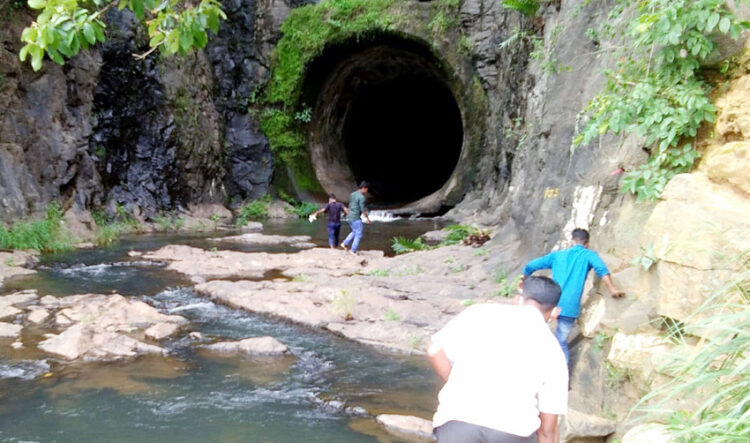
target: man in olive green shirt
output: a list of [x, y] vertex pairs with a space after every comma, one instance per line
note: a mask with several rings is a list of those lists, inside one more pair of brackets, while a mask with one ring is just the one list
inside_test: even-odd
[[[370, 224], [369, 216], [365, 204], [366, 197], [369, 186], [367, 182], [364, 181], [359, 184], [359, 190], [355, 191], [350, 194], [349, 205], [349, 214], [346, 220], [349, 224], [352, 231], [345, 239], [340, 246], [351, 253], [356, 255], [363, 233], [363, 223], [361, 219], [362, 213], [365, 217], [366, 223]], [[351, 249], [348, 248], [351, 243]]]

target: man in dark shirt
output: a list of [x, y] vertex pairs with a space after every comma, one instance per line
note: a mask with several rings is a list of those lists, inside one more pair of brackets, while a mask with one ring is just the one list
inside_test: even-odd
[[332, 192], [329, 196], [329, 202], [324, 207], [312, 214], [313, 218], [324, 212], [327, 214], [327, 221], [329, 244], [330, 248], [335, 249], [339, 243], [339, 236], [341, 225], [341, 213], [343, 212], [348, 215], [349, 211], [342, 203], [338, 202], [335, 195]]
[[356, 254], [363, 234], [363, 223], [360, 216], [364, 215], [367, 225], [371, 222], [365, 205], [366, 197], [369, 190], [369, 184], [364, 181], [359, 184], [359, 189], [350, 194], [349, 209], [349, 213], [347, 219], [352, 231], [340, 245], [343, 249], [347, 249], [351, 243], [350, 253]]

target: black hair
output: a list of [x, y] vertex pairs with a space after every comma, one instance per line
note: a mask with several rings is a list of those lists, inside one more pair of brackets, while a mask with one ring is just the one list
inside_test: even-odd
[[369, 188], [369, 183], [365, 181], [362, 181], [359, 185], [359, 187], [360, 189], [365, 188]]
[[334, 193], [330, 193], [329, 196], [329, 198], [334, 199], [336, 199], [336, 197]]
[[522, 296], [533, 300], [540, 304], [544, 310], [549, 310], [558, 305], [561, 293], [561, 287], [549, 277], [539, 276], [530, 276], [525, 279], [523, 285], [523, 291]]
[[587, 230], [579, 228], [577, 228], [572, 231], [572, 239], [581, 243], [587, 243], [589, 240], [589, 234]]

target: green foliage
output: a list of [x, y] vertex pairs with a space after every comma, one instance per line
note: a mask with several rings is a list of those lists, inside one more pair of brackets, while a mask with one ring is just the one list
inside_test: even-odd
[[331, 302], [333, 306], [334, 312], [338, 314], [343, 316], [346, 321], [353, 320], [353, 311], [356, 301], [353, 295], [349, 293], [345, 290], [341, 290], [341, 294], [336, 296]]
[[392, 247], [393, 251], [397, 254], [402, 254], [415, 251], [421, 250], [425, 250], [430, 248], [428, 245], [424, 244], [421, 238], [413, 239], [408, 239], [408, 238], [399, 236], [392, 239]]
[[[750, 441], [750, 369], [750, 277], [750, 272], [745, 266], [734, 280], [707, 300], [691, 317], [685, 320], [684, 330], [669, 337], [682, 345], [674, 355], [676, 359], [663, 370], [674, 378], [644, 397], [634, 410], [650, 412], [649, 416], [660, 415], [664, 412], [664, 406], [673, 399], [691, 398], [701, 403], [690, 411], [669, 411], [669, 427], [678, 442], [731, 442]], [[700, 334], [702, 338], [697, 349], [690, 345], [692, 336]], [[646, 406], [652, 399], [660, 399], [654, 404]]]
[[386, 269], [376, 269], [372, 271], [366, 274], [366, 275], [370, 276], [383, 277], [388, 277], [390, 274], [388, 270]]
[[203, 48], [208, 41], [208, 29], [217, 34], [220, 20], [226, 18], [218, 0], [202, 0], [195, 6], [184, 7], [178, 0], [165, 1], [151, 0], [89, 0], [28, 0], [29, 7], [40, 11], [35, 21], [23, 31], [21, 39], [25, 44], [18, 53], [22, 62], [30, 55], [32, 68], [36, 71], [40, 69], [45, 55], [58, 64], [63, 65], [66, 58], [70, 58], [93, 45], [104, 42], [106, 25], [103, 21], [106, 11], [115, 6], [132, 10], [136, 17], [147, 24], [150, 49], [144, 56], [158, 48], [162, 54], [186, 53], [195, 48]]
[[461, 300], [460, 304], [467, 307], [477, 303], [475, 300], [471, 299], [464, 299], [462, 300]]
[[407, 267], [398, 271], [394, 274], [396, 277], [415, 276], [420, 274], [425, 271], [418, 265], [415, 266], [411, 267]]
[[117, 205], [115, 209], [115, 214], [110, 217], [101, 211], [92, 210], [92, 216], [96, 225], [96, 235], [93, 241], [99, 246], [104, 246], [112, 243], [120, 239], [122, 235], [139, 231], [142, 227], [137, 219], [122, 205]]
[[650, 268], [660, 260], [655, 255], [653, 244], [649, 244], [646, 248], [642, 247], [640, 249], [640, 255], [634, 257], [630, 263], [632, 266], [636, 266], [640, 267], [645, 271], [649, 271]]
[[269, 199], [261, 199], [252, 201], [240, 207], [238, 213], [236, 220], [236, 226], [239, 227], [245, 226], [249, 221], [263, 219], [268, 217], [268, 207]]
[[716, 39], [726, 35], [736, 40], [748, 23], [742, 22], [728, 9], [725, 0], [621, 0], [610, 16], [611, 20], [622, 14], [628, 6], [635, 5], [634, 17], [621, 29], [613, 29], [608, 22], [599, 34], [623, 40], [622, 49], [616, 55], [619, 59], [617, 67], [606, 71], [607, 83], [604, 91], [591, 100], [581, 114], [587, 120], [573, 142], [573, 146], [587, 145], [608, 132], [615, 134], [636, 134], [644, 138], [651, 155], [647, 164], [627, 173], [623, 182], [624, 189], [637, 195], [639, 200], [654, 199], [660, 195], [666, 184], [674, 175], [691, 170], [698, 155], [694, 143], [686, 140], [695, 137], [702, 123], [715, 121], [715, 109], [709, 97], [710, 87], [701, 70], [701, 65], [717, 48]]
[[386, 311], [385, 310], [384, 319], [387, 321], [394, 321], [398, 322], [402, 320], [400, 316], [392, 307], [388, 307]]
[[459, 37], [458, 44], [458, 52], [464, 55], [472, 55], [474, 51], [475, 43], [471, 38], [463, 34]]
[[41, 252], [57, 252], [72, 249], [73, 240], [69, 233], [64, 229], [62, 219], [62, 212], [58, 204], [54, 202], [48, 205], [44, 219], [38, 220], [20, 221], [8, 227], [0, 225], [0, 248], [25, 250], [32, 249]]
[[308, 202], [298, 202], [294, 207], [294, 212], [301, 218], [306, 218], [319, 209], [319, 207], [316, 203]]
[[533, 18], [536, 14], [540, 6], [540, 2], [536, 0], [503, 0], [502, 5], [504, 8], [516, 11]]
[[476, 226], [458, 225], [451, 225], [442, 229], [449, 231], [449, 235], [441, 242], [439, 246], [445, 246], [457, 244], [463, 242], [465, 242], [474, 236], [488, 236], [489, 232]]
[[261, 113], [261, 126], [274, 150], [295, 150], [305, 145], [305, 140], [302, 125], [310, 121], [312, 116], [310, 108], [298, 109], [298, 102], [307, 64], [322, 53], [326, 46], [342, 42], [350, 38], [360, 38], [371, 32], [391, 30], [397, 18], [390, 9], [396, 0], [328, 0], [294, 9], [281, 28], [283, 35], [277, 46], [273, 64], [270, 82], [263, 101], [267, 108]]
[[307, 282], [310, 280], [309, 276], [303, 273], [302, 273], [295, 275], [295, 276], [292, 280], [292, 281], [297, 282]]
[[501, 288], [493, 295], [503, 297], [511, 297], [515, 295], [518, 291], [518, 286], [522, 278], [522, 274], [517, 275], [511, 279], [505, 271], [499, 271], [495, 276], [495, 282], [499, 284]]
[[184, 217], [178, 216], [174, 214], [158, 214], [153, 217], [153, 221], [157, 226], [159, 231], [178, 231], [183, 225], [185, 221]]

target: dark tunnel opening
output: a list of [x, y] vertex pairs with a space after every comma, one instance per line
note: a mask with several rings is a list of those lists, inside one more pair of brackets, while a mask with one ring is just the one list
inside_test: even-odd
[[385, 206], [396, 206], [416, 201], [441, 189], [452, 175], [460, 156], [464, 138], [461, 110], [449, 86], [448, 73], [424, 44], [394, 36], [381, 36], [331, 48], [309, 67], [304, 99], [315, 104], [310, 149], [316, 175], [327, 192], [345, 193], [363, 179], [369, 182], [373, 203]]
[[462, 128], [460, 112], [451, 92], [445, 86], [430, 79], [414, 75], [404, 75], [390, 81], [364, 88], [353, 101], [343, 127], [343, 143], [355, 181], [367, 180], [371, 183], [373, 196], [380, 200], [388, 202], [410, 202], [436, 191], [448, 180], [458, 160], [462, 142]]

